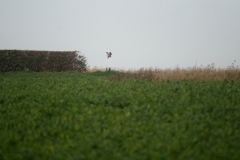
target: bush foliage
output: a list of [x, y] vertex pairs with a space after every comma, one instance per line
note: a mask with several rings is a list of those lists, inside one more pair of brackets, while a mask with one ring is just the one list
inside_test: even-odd
[[28, 71], [28, 70], [37, 72], [42, 71], [52, 72], [53, 71], [86, 71], [87, 64], [86, 62], [86, 58], [82, 55], [80, 55], [78, 51], [43, 51], [23, 50], [0, 50], [0, 71], [2, 72], [15, 71], [24, 71], [24, 70]]

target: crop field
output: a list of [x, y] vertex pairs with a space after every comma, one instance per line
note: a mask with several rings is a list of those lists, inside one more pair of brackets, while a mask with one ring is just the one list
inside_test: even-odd
[[[56, 160], [60, 159], [69, 160], [89, 159], [93, 160], [106, 159], [118, 160], [143, 159], [171, 159], [218, 160], [223, 159], [240, 160], [240, 89], [239, 70], [233, 73], [226, 72], [231, 78], [227, 77], [203, 80], [187, 79], [180, 75], [180, 81], [174, 78], [159, 80], [160, 74], [154, 79], [143, 77], [142, 73], [153, 75], [150, 71], [141, 72], [137, 74], [119, 73], [115, 71], [102, 71], [80, 73], [76, 72], [7, 72], [0, 75], [0, 160], [16, 159], [21, 160], [31, 159], [38, 160], [47, 159]], [[191, 73], [183, 74], [189, 77]]]

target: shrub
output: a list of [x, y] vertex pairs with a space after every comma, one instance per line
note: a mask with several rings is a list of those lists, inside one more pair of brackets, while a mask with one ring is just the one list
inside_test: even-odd
[[0, 50], [0, 71], [4, 73], [4, 72], [15, 71], [22, 71], [27, 70], [39, 72], [40, 71], [73, 71], [82, 71], [80, 72], [86, 71], [87, 63], [86, 58], [77, 51], [44, 51], [22, 50]]

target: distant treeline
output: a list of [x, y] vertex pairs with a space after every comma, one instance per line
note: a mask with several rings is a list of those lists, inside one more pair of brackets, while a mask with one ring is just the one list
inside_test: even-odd
[[43, 71], [47, 72], [58, 71], [86, 71], [87, 64], [86, 59], [83, 55], [80, 55], [78, 51], [47, 51], [27, 50], [0, 50], [0, 71], [2, 72], [17, 71], [34, 71], [38, 72]]

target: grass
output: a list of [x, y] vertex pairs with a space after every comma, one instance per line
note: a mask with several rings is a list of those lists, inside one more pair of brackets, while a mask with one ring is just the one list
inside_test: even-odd
[[190, 67], [181, 69], [181, 68], [170, 69], [146, 68], [142, 68], [138, 70], [135, 70], [121, 71], [121, 73], [111, 77], [109, 77], [109, 80], [115, 80], [119, 81], [120, 80], [130, 79], [141, 80], [164, 81], [168, 80], [187, 81], [206, 81], [227, 80], [240, 80], [240, 68], [233, 65], [228, 67], [229, 68], [218, 68], [218, 69], [214, 67], [214, 64], [210, 65], [206, 66], [208, 67]]
[[[66, 72], [40, 73], [30, 72], [10, 72], [0, 76], [0, 159], [128, 159], [224, 159], [239, 159], [240, 137], [240, 90], [239, 71], [229, 68], [234, 74], [232, 78], [210, 79], [196, 79], [191, 80], [183, 78], [156, 78], [164, 73], [153, 70], [140, 70], [134, 73], [121, 73], [114, 71], [103, 72], [99, 71], [90, 73]], [[177, 70], [166, 70], [166, 74], [170, 75]], [[149, 73], [143, 78], [139, 78], [140, 75], [145, 75]], [[125, 78], [116, 79], [120, 75]], [[184, 69], [178, 72], [185, 72]]]

